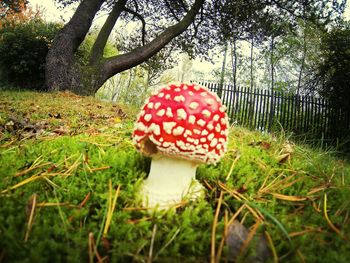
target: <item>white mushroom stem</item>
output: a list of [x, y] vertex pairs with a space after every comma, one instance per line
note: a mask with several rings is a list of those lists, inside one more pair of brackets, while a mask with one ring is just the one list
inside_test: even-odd
[[202, 195], [203, 188], [195, 178], [197, 164], [187, 160], [170, 158], [162, 156], [153, 158], [152, 157], [151, 169], [148, 177], [143, 184], [142, 191], [143, 205], [149, 208], [153, 208], [157, 206], [162, 209], [164, 209], [181, 202], [185, 198], [194, 199]]

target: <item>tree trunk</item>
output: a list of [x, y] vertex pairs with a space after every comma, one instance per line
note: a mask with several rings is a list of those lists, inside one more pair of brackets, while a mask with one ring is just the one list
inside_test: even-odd
[[90, 59], [90, 65], [82, 69], [78, 66], [74, 58], [74, 54], [84, 39], [91, 26], [92, 21], [94, 17], [104, 1], [100, 0], [83, 0], [80, 4], [72, 18], [57, 35], [51, 48], [47, 56], [46, 65], [46, 80], [49, 90], [70, 90], [81, 95], [93, 95], [111, 77], [118, 73], [136, 66], [147, 60], [159, 51], [174, 38], [182, 33], [190, 26], [203, 4], [205, 0], [196, 0], [191, 8], [182, 20], [166, 29], [157, 37], [147, 44], [134, 49], [128, 53], [119, 55], [109, 58], [102, 58], [103, 50], [109, 35], [120, 14], [123, 10], [127, 1], [125, 0], [120, 0], [116, 3], [108, 17], [97, 38]]
[[222, 96], [223, 88], [225, 76], [226, 60], [227, 54], [227, 50], [228, 46], [226, 42], [224, 50], [224, 55], [222, 67], [221, 74], [219, 89], [218, 88], [217, 94], [219, 97], [220, 99]]
[[70, 90], [76, 93], [84, 95], [90, 95], [90, 90], [86, 90], [82, 85], [80, 72], [76, 65], [74, 54], [84, 39], [91, 25], [94, 16], [101, 6], [103, 1], [99, 1], [83, 0], [79, 6], [71, 19], [56, 36], [46, 58], [46, 66], [45, 70], [46, 82], [49, 90]]
[[[231, 43], [231, 51], [232, 59], [231, 59], [233, 71], [233, 84], [234, 90], [236, 90], [237, 84], [237, 40], [235, 36], [233, 36], [233, 39]], [[232, 45], [233, 43], [233, 47]]]
[[300, 68], [298, 79], [297, 91], [297, 95], [300, 95], [300, 91], [302, 78], [305, 65], [306, 53], [307, 49], [306, 40], [306, 25], [304, 25], [303, 36], [303, 41], [302, 58]]
[[253, 68], [253, 56], [254, 52], [253, 54], [254, 42], [254, 36], [252, 35], [251, 41], [251, 45], [250, 60], [250, 88], [252, 89], [254, 86]]

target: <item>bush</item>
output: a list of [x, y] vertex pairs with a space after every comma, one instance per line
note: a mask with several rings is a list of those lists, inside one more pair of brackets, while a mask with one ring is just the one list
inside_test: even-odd
[[0, 29], [0, 85], [10, 85], [33, 89], [45, 90], [45, 60], [47, 53], [55, 35], [61, 27], [59, 24], [47, 23], [39, 19], [34, 19], [21, 24], [5, 23]]

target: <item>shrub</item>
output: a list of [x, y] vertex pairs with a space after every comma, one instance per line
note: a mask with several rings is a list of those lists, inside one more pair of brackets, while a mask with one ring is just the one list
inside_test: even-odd
[[59, 24], [51, 23], [47, 23], [40, 19], [37, 18], [21, 24], [15, 23], [5, 23], [0, 29], [0, 84], [4, 85], [4, 84], [32, 89], [45, 90], [45, 58], [51, 44], [55, 35], [61, 26]]

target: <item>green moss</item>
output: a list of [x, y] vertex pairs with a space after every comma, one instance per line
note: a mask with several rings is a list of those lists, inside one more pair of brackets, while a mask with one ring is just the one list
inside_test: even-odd
[[[209, 262], [211, 255], [211, 243], [214, 239], [216, 252], [222, 239], [226, 222], [245, 204], [237, 219], [248, 229], [258, 222], [257, 235], [266, 232], [271, 236], [278, 257], [281, 262], [299, 262], [302, 256], [306, 262], [348, 262], [350, 248], [348, 241], [350, 201], [350, 164], [345, 160], [337, 159], [333, 153], [294, 144], [284, 137], [252, 132], [236, 127], [230, 131], [229, 151], [218, 165], [201, 165], [197, 171], [197, 178], [207, 188], [204, 199], [173, 210], [152, 214], [140, 209], [137, 193], [141, 183], [149, 171], [150, 161], [135, 151], [130, 138], [134, 117], [128, 109], [93, 99], [80, 97], [69, 93], [40, 93], [12, 91], [2, 91], [0, 99], [0, 255], [5, 262], [88, 262], [93, 255], [89, 251], [89, 236], [94, 238], [100, 257], [109, 257], [111, 262], [143, 262], [148, 260], [150, 251], [154, 262]], [[109, 180], [115, 190], [118, 185], [121, 189], [107, 236], [102, 235], [108, 209], [109, 191]], [[37, 202], [33, 223], [27, 243], [24, 241], [34, 194]], [[212, 228], [221, 191], [223, 194], [216, 227], [216, 234], [212, 238]], [[324, 215], [324, 199], [326, 193], [328, 199], [326, 210], [330, 221], [340, 232], [340, 236], [331, 228]], [[240, 257], [243, 262], [249, 260], [255, 253], [253, 241], [246, 253]], [[222, 255], [223, 261], [228, 257], [230, 247], [224, 245]], [[289, 146], [292, 150], [286, 158], [281, 160]], [[41, 177], [18, 186], [34, 176]], [[153, 248], [151, 252], [152, 236]]]

